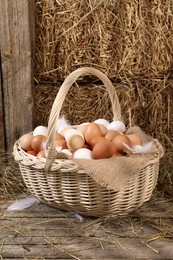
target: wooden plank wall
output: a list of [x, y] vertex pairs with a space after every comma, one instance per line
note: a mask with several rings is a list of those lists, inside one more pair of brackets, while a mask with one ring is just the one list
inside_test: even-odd
[[5, 141], [4, 128], [3, 113], [3, 103], [2, 99], [3, 101], [2, 94], [3, 94], [2, 91], [2, 71], [0, 66], [0, 151], [4, 151], [5, 149]]
[[[15, 141], [24, 133], [32, 131], [33, 127], [33, 106], [32, 87], [33, 83], [32, 66], [32, 39], [31, 27], [33, 31], [33, 18], [32, 14], [34, 13], [33, 0], [15, 0], [11, 1], [7, 0], [0, 0], [0, 40], [0, 44], [2, 76], [1, 96], [3, 95], [3, 100], [1, 100], [1, 105], [4, 109], [4, 132], [6, 148], [7, 151], [11, 151]], [[3, 146], [1, 139], [0, 141], [0, 147]]]

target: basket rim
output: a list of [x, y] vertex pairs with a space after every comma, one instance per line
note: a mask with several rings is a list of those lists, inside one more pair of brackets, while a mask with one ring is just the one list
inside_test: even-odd
[[[15, 143], [13, 147], [13, 155], [16, 162], [21, 163], [25, 166], [32, 167], [36, 169], [45, 169], [46, 160], [48, 160], [46, 158], [42, 158], [34, 156], [30, 154], [29, 154], [20, 147], [19, 138]], [[80, 167], [75, 163], [75, 159], [68, 157], [70, 158], [64, 158], [60, 157], [62, 158], [54, 158], [53, 160], [51, 170], [50, 168], [48, 172], [53, 172], [62, 168], [70, 169], [70, 171], [73, 171], [80, 170]], [[136, 156], [146, 158], [147, 155], [148, 159], [148, 162], [146, 166], [150, 164], [158, 162], [163, 156], [164, 154], [164, 150], [162, 146], [158, 140], [156, 139], [152, 139], [153, 142], [156, 148], [156, 152], [151, 154], [151, 153], [146, 155], [144, 154], [137, 154], [131, 155], [131, 158], [136, 158]], [[98, 159], [101, 160], [109, 160], [110, 158], [106, 159]], [[57, 153], [57, 155], [61, 155], [63, 153]], [[121, 157], [117, 157], [120, 159], [121, 161]], [[89, 160], [87, 159], [82, 159], [85, 160]]]

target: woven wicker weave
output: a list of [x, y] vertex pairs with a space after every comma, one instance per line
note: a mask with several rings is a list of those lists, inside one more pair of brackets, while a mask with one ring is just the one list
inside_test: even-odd
[[116, 92], [109, 79], [101, 72], [93, 68], [85, 67], [76, 70], [73, 72], [66, 78], [59, 91], [52, 107], [48, 127], [48, 136], [46, 146], [49, 151], [47, 158], [38, 158], [28, 154], [22, 150], [18, 140], [14, 145], [13, 153], [15, 159], [19, 164], [20, 170], [28, 190], [39, 199], [43, 202], [57, 208], [77, 212], [84, 215], [93, 216], [115, 215], [120, 214], [126, 214], [140, 207], [144, 202], [149, 200], [157, 183], [159, 168], [159, 161], [163, 154], [163, 150], [162, 147], [157, 140], [153, 140], [157, 148], [157, 152], [148, 161], [147, 165], [139, 172], [119, 191], [108, 190], [107, 188], [103, 187], [94, 180], [83, 170], [71, 160], [65, 159], [55, 159], [55, 147], [54, 138], [56, 125], [64, 99], [69, 89], [76, 80], [81, 76], [88, 74], [92, 74], [98, 77], [104, 84], [109, 94], [112, 104], [113, 116], [113, 120], [117, 119], [121, 119], [121, 110]]

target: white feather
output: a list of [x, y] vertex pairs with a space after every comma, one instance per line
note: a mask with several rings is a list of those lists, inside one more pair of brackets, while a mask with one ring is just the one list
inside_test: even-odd
[[127, 148], [127, 149], [133, 153], [135, 152], [134, 149], [127, 144], [125, 143], [122, 144]]
[[57, 152], [60, 152], [62, 150], [62, 146], [56, 146], [56, 148], [55, 148]]
[[9, 211], [19, 211], [30, 207], [34, 205], [38, 205], [40, 202], [41, 204], [40, 200], [39, 200], [35, 197], [31, 196], [29, 197], [25, 197], [27, 198], [17, 200], [10, 205], [7, 209]]
[[145, 154], [151, 152], [153, 144], [153, 142], [148, 142], [142, 145], [137, 145], [133, 146], [134, 151], [137, 153], [144, 153]]
[[57, 133], [59, 128], [60, 129], [61, 127], [61, 129], [71, 126], [69, 122], [66, 120], [64, 116], [61, 116], [58, 120], [56, 127], [56, 129]]
[[145, 154], [151, 152], [153, 144], [153, 142], [148, 142], [142, 145], [135, 145], [131, 147], [124, 143], [123, 144], [127, 149], [133, 153], [141, 153]]
[[83, 222], [84, 221], [84, 217], [82, 216], [78, 213], [74, 213], [75, 217], [79, 222]]

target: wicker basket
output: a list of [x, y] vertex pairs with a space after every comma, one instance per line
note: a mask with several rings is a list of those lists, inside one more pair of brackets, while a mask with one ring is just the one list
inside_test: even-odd
[[154, 140], [158, 151], [149, 159], [147, 164], [141, 171], [136, 173], [134, 177], [130, 179], [127, 185], [118, 191], [110, 190], [100, 185], [83, 170], [71, 160], [67, 159], [55, 159], [55, 145], [54, 138], [56, 123], [58, 119], [63, 102], [69, 89], [76, 80], [81, 76], [88, 74], [92, 74], [98, 77], [104, 84], [109, 94], [111, 100], [113, 113], [113, 120], [117, 119], [121, 119], [121, 110], [116, 92], [110, 81], [103, 73], [96, 69], [88, 67], [84, 67], [76, 70], [73, 72], [66, 78], [59, 91], [52, 107], [48, 127], [48, 135], [46, 147], [48, 147], [49, 152], [47, 158], [38, 158], [28, 154], [20, 147], [19, 141], [16, 141], [13, 152], [15, 160], [18, 162], [22, 176], [27, 187], [30, 192], [43, 202], [51, 206], [64, 210], [77, 212], [84, 215], [93, 216], [102, 216], [109, 215], [126, 214], [137, 209], [145, 202], [149, 200], [157, 183], [159, 168], [159, 160], [163, 155], [163, 151], [162, 147], [157, 140]]

